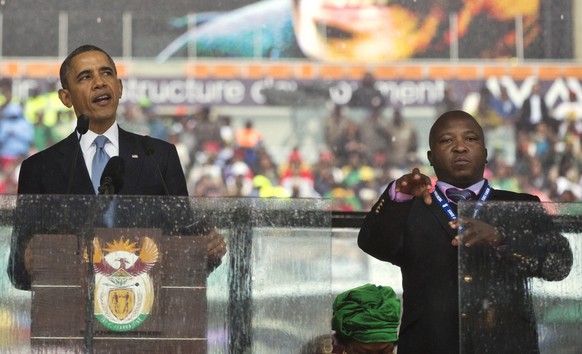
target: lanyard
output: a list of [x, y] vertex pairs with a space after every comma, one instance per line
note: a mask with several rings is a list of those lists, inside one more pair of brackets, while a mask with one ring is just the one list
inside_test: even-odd
[[[446, 213], [450, 220], [457, 220], [457, 214], [453, 210], [448, 201], [441, 193], [437, 187], [435, 187], [433, 193], [432, 193], [437, 201], [441, 207]], [[475, 218], [477, 215], [482, 205], [481, 203], [487, 200], [490, 196], [491, 188], [486, 180], [485, 183], [478, 198], [479, 204], [478, 202], [473, 211], [472, 217]]]

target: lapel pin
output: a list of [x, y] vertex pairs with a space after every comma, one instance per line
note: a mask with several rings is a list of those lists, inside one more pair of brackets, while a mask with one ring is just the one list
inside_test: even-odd
[[132, 156], [132, 159], [137, 159], [138, 157], [138, 155], [136, 154], [132, 154], [131, 158]]

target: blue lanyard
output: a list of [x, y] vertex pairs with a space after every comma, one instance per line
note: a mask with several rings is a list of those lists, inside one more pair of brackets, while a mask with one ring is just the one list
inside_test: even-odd
[[[441, 193], [436, 185], [432, 193], [437, 201], [441, 207], [446, 213], [450, 220], [457, 220], [457, 214], [453, 210], [448, 201]], [[486, 201], [489, 197], [492, 189], [486, 180], [485, 183], [478, 198], [479, 204], [478, 202], [473, 211], [472, 217], [475, 218], [477, 215], [482, 205], [481, 202]]]

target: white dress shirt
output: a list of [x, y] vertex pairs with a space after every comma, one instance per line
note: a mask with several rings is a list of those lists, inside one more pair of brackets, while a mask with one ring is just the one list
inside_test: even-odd
[[[85, 133], [81, 139], [80, 144], [86, 166], [90, 176], [92, 179], [92, 162], [94, 155], [96, 151], [96, 146], [94, 143], [94, 139], [99, 135], [89, 130]], [[107, 137], [109, 141], [105, 144], [104, 148], [109, 157], [118, 156], [119, 154], [119, 133], [118, 126], [115, 122], [103, 135]], [[77, 132], [77, 136], [79, 135]]]

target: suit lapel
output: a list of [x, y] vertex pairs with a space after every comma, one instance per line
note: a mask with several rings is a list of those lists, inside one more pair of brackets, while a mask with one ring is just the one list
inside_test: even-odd
[[449, 218], [436, 199], [433, 197], [432, 203], [429, 205], [427, 207], [437, 220], [442, 227], [451, 238], [453, 238], [457, 235], [457, 231], [452, 229], [449, 225], [450, 220]]
[[136, 187], [140, 178], [145, 160], [146, 157], [137, 135], [131, 134], [123, 129], [119, 128], [119, 156], [123, 158], [125, 167], [124, 185], [122, 190], [122, 194], [135, 194]]
[[[63, 143], [58, 145], [57, 152], [59, 155], [55, 162], [65, 179], [67, 187], [71, 184], [70, 194], [94, 194], [92, 183], [84, 160], [82, 151], [77, 145], [77, 134], [74, 132], [66, 138]], [[75, 167], [72, 175], [70, 174], [73, 159], [75, 158], [75, 152], [78, 148], [78, 152], [76, 158]]]

